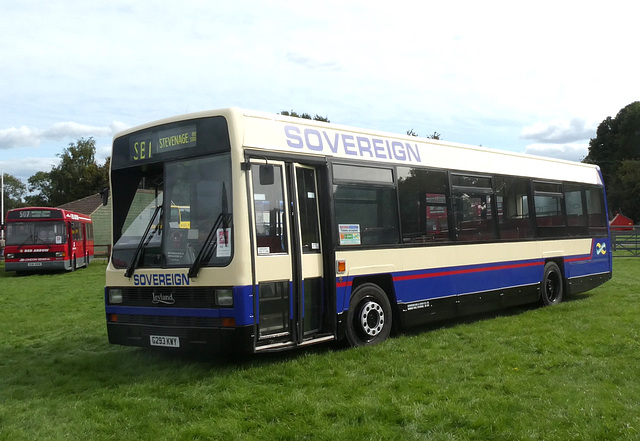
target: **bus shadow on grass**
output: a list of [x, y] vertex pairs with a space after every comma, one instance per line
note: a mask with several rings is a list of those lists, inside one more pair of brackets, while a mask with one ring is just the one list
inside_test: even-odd
[[[496, 309], [443, 320], [394, 331], [392, 335], [397, 336], [407, 335], [408, 336], [414, 336], [440, 329], [450, 329], [460, 325], [471, 324], [503, 317], [509, 317], [516, 316], [540, 309], [545, 307], [541, 305], [541, 301], [528, 304]], [[591, 297], [594, 293], [588, 292], [573, 295], [563, 297], [562, 303], [570, 303], [582, 301]]]
[[[292, 362], [308, 356], [320, 356], [352, 349], [344, 339], [310, 346], [295, 348], [283, 351], [243, 354], [175, 351], [170, 349], [152, 348], [128, 348], [115, 346], [123, 351], [117, 357], [130, 357], [134, 359], [142, 360], [149, 365], [159, 367], [167, 364], [171, 365], [199, 367], [209, 371], [216, 370], [223, 372], [229, 369], [244, 369], [267, 365]], [[542, 308], [538, 302], [532, 304], [517, 306], [448, 319], [393, 331], [391, 338], [392, 345], [394, 338], [406, 336], [417, 336], [441, 329], [450, 329], [461, 325], [478, 323], [487, 320], [521, 315]], [[589, 298], [594, 294], [588, 293], [566, 296], [563, 302], [572, 303], [582, 301]]]

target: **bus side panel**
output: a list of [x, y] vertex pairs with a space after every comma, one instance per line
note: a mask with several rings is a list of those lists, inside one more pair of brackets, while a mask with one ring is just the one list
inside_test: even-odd
[[591, 253], [583, 256], [575, 256], [565, 259], [565, 277], [569, 279], [577, 277], [602, 273], [610, 273], [612, 270], [612, 265], [610, 240], [608, 239], [598, 239], [592, 241]]
[[446, 297], [476, 293], [489, 292], [514, 287], [532, 285], [540, 282], [544, 260], [540, 259], [522, 261], [494, 263], [490, 264], [440, 268], [428, 270], [400, 273], [394, 276], [394, 280], [398, 302], [407, 304]]
[[401, 273], [394, 277], [395, 288], [402, 317], [402, 326], [409, 326], [441, 320], [457, 316], [489, 311], [505, 307], [534, 302], [538, 299], [539, 293], [538, 289], [544, 260], [536, 260], [441, 268], [433, 270]]
[[575, 294], [587, 291], [596, 287], [609, 280], [612, 275], [612, 260], [610, 240], [607, 238], [603, 239], [594, 239], [592, 242], [591, 255], [577, 256], [565, 259], [564, 272], [565, 277], [569, 294]]
[[234, 317], [236, 326], [248, 326], [254, 324], [254, 305], [253, 286], [238, 286], [233, 288], [234, 308]]

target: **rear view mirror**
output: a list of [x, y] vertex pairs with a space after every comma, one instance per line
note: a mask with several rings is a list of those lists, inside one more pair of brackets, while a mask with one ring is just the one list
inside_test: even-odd
[[109, 188], [104, 188], [100, 193], [100, 194], [102, 198], [102, 202], [103, 206], [106, 206], [108, 204], [109, 194]]
[[274, 185], [274, 166], [269, 164], [259, 165], [259, 177], [260, 185]]

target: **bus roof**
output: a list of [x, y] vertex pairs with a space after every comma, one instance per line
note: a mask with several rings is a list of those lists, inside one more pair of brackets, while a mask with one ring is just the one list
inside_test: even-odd
[[598, 166], [589, 164], [519, 153], [432, 139], [359, 128], [268, 113], [235, 108], [228, 108], [181, 115], [145, 124], [116, 134], [115, 138], [163, 124], [221, 115], [227, 119], [232, 138], [240, 141], [245, 148], [292, 153], [302, 155], [333, 157], [337, 159], [367, 161], [373, 165], [394, 164], [412, 167], [419, 166], [488, 174], [498, 174], [520, 176], [549, 180], [581, 182], [598, 185], [603, 185]]
[[[78, 220], [86, 222], [91, 222], [92, 220], [90, 216], [59, 208], [51, 207], [22, 207], [13, 209], [7, 211], [6, 217], [7, 221], [43, 220]], [[21, 216], [19, 212], [28, 212], [29, 216]]]

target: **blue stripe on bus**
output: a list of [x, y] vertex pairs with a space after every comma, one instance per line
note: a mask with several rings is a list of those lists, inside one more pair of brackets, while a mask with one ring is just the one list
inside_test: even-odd
[[[392, 273], [397, 303], [404, 303], [469, 294], [479, 292], [497, 290], [540, 283], [545, 262], [543, 258], [524, 260], [438, 268], [425, 270], [403, 271]], [[567, 256], [563, 257], [565, 278], [570, 278], [611, 272], [611, 263], [609, 239], [592, 240], [591, 254]], [[354, 279], [360, 276], [351, 276], [337, 279], [336, 286], [338, 295], [337, 304], [337, 313], [348, 310], [351, 287]]]
[[[138, 307], [128, 306], [106, 305], [105, 309], [107, 314], [139, 315], [160, 316], [195, 317], [218, 318], [234, 318], [237, 326], [253, 325], [253, 291], [251, 286], [238, 286], [233, 288], [234, 308], [193, 308], [155, 307]], [[107, 290], [105, 287], [105, 300], [107, 297]]]
[[532, 260], [441, 268], [424, 271], [399, 272], [393, 275], [397, 301], [403, 303], [467, 294], [477, 292], [495, 290], [508, 287], [529, 285], [540, 282], [542, 269], [545, 263], [544, 259]]

